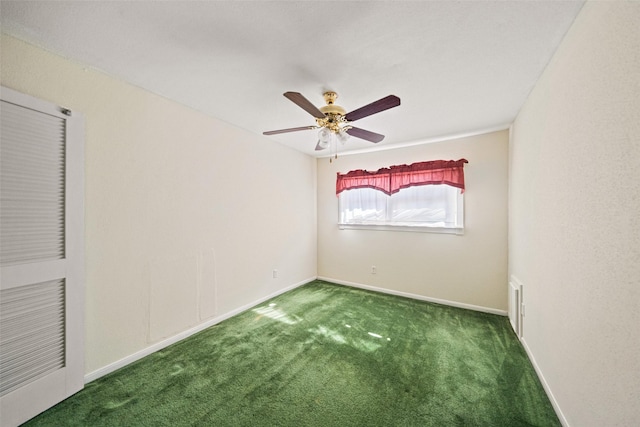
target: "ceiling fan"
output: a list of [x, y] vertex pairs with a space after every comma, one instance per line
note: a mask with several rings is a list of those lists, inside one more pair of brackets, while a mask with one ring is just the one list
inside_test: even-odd
[[335, 104], [338, 94], [329, 90], [323, 94], [325, 101], [327, 105], [317, 108], [301, 94], [296, 92], [287, 92], [282, 94], [287, 98], [313, 116], [316, 121], [316, 125], [276, 130], [263, 132], [264, 136], [305, 130], [320, 129], [318, 135], [318, 142], [315, 151], [327, 149], [334, 134], [340, 142], [344, 142], [351, 136], [375, 143], [382, 141], [385, 136], [371, 131], [352, 126], [351, 122], [400, 105], [400, 98], [394, 95], [390, 95], [348, 113], [343, 107]]

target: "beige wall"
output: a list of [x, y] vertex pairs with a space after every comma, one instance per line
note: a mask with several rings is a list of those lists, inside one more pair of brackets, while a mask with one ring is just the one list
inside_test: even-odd
[[[290, 286], [316, 276], [316, 168], [314, 159], [97, 72], [48, 53], [3, 34], [1, 83], [5, 86], [84, 113], [86, 122], [86, 310], [86, 372], [91, 372], [148, 347], [152, 344]], [[272, 269], [278, 269], [278, 279], [272, 279]]]
[[[502, 131], [482, 135], [385, 151], [342, 156], [332, 163], [327, 159], [318, 159], [318, 275], [326, 278], [385, 289], [391, 291], [503, 311], [507, 310], [507, 205], [508, 131]], [[456, 160], [465, 157], [469, 162], [465, 167], [465, 232], [462, 236], [447, 234], [360, 230], [339, 230], [337, 226], [338, 204], [335, 192], [336, 173], [357, 169], [375, 170], [386, 166], [441, 159]], [[372, 265], [377, 266], [377, 274], [371, 274]]]
[[510, 214], [509, 269], [523, 284], [526, 315], [524, 322], [524, 341], [566, 421], [570, 426], [637, 426], [640, 416], [640, 235], [640, 3], [590, 2], [585, 5], [515, 121], [510, 151]]

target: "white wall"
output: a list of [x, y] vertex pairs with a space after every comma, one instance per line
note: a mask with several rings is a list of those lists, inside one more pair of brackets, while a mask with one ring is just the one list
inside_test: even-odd
[[[503, 311], [507, 310], [507, 205], [508, 131], [501, 131], [487, 134], [397, 149], [361, 154], [341, 156], [331, 164], [327, 158], [318, 160], [318, 276], [335, 280], [380, 288], [391, 291]], [[339, 230], [337, 226], [338, 202], [335, 193], [336, 172], [345, 173], [354, 169], [376, 170], [382, 167], [439, 159], [455, 160], [466, 158], [469, 162], [465, 167], [465, 232], [463, 236], [430, 233], [362, 230]], [[377, 274], [371, 274], [372, 265], [377, 266]]]
[[606, 2], [589, 2], [584, 7], [514, 122], [510, 153], [510, 204], [509, 271], [524, 284], [526, 311], [524, 323], [524, 341], [565, 419], [570, 426], [637, 426], [640, 419], [640, 214], [640, 3]]
[[[85, 371], [92, 372], [144, 349], [153, 344], [295, 284], [316, 277], [316, 168], [314, 159], [140, 89], [46, 52], [8, 36], [2, 35], [1, 85], [83, 112], [86, 119], [86, 350]], [[278, 269], [278, 279], [272, 279], [272, 269]]]

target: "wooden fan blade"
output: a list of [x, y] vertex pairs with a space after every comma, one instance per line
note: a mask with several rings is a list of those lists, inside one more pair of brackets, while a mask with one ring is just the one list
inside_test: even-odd
[[352, 127], [346, 131], [349, 135], [375, 143], [377, 143], [383, 140], [385, 136], [380, 134], [369, 131], [356, 127]]
[[308, 100], [301, 94], [296, 92], [287, 92], [282, 94], [287, 98], [306, 111], [314, 117], [319, 118], [324, 118], [325, 114], [321, 111]]
[[354, 121], [362, 118], [400, 105], [400, 98], [394, 95], [391, 95], [374, 102], [348, 113], [345, 116], [346, 120], [350, 121]]
[[317, 127], [315, 126], [303, 126], [305, 127], [300, 127], [283, 129], [263, 132], [263, 135], [271, 135], [285, 133], [298, 131], [315, 129]]

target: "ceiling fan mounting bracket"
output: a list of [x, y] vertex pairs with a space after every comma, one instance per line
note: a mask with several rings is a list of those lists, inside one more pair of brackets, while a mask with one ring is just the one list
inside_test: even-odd
[[338, 93], [332, 91], [328, 91], [323, 94], [326, 104], [330, 105], [335, 103], [335, 101], [338, 97]]

